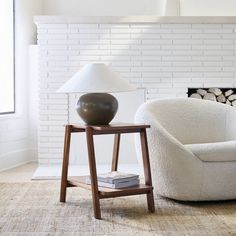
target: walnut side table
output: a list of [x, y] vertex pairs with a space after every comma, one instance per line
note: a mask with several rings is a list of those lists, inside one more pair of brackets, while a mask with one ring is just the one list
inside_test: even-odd
[[[155, 210], [153, 194], [153, 190], [151, 174], [147, 141], [146, 128], [150, 128], [150, 125], [127, 124], [117, 124], [101, 126], [99, 125], [78, 125], [70, 124], [66, 126], [65, 131], [64, 152], [62, 168], [61, 185], [60, 198], [60, 202], [66, 202], [66, 191], [67, 187], [77, 187], [77, 186], [92, 190], [93, 207], [94, 211], [94, 217], [97, 219], [101, 219], [100, 203], [100, 199], [142, 194], [146, 194], [147, 200], [148, 210], [153, 213]], [[140, 137], [143, 161], [145, 184], [141, 184], [137, 186], [119, 189], [115, 189], [100, 187], [98, 187], [97, 176], [96, 161], [95, 156], [93, 135], [111, 134], [115, 134], [112, 164], [111, 170], [116, 171], [118, 167], [118, 158], [119, 154], [120, 136], [124, 133], [140, 133]], [[68, 178], [68, 173], [69, 157], [71, 134], [78, 132], [86, 132], [88, 155], [89, 165], [91, 181], [91, 185], [85, 184], [85, 176], [76, 177], [72, 177]]]

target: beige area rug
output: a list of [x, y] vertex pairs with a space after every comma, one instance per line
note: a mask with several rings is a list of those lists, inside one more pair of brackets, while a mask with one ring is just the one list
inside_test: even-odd
[[50, 182], [10, 183], [0, 183], [0, 236], [8, 235], [37, 236], [49, 235], [72, 236], [77, 235], [81, 236], [94, 235], [120, 235], [124, 236], [137, 235], [153, 235], [157, 236], [174, 235], [182, 236], [186, 235], [205, 236], [221, 236], [236, 235], [236, 201], [232, 201], [217, 203], [182, 203], [162, 198], [155, 198], [156, 208], [156, 213], [152, 214], [147, 212], [146, 201], [145, 195], [134, 196], [101, 200], [102, 216], [103, 220], [95, 220], [93, 217], [92, 205], [90, 192], [79, 188], [70, 188], [68, 191], [67, 203], [59, 203], [59, 181], [52, 181]]

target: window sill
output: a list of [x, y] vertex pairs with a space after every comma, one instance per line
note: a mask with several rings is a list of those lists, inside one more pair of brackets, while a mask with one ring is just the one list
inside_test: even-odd
[[0, 114], [0, 120], [15, 119], [17, 119], [21, 117], [21, 114], [17, 113], [10, 113], [6, 114]]

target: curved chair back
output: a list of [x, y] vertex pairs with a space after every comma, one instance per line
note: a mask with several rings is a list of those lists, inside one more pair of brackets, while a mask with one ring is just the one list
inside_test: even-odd
[[156, 119], [158, 123], [162, 126], [172, 135], [183, 144], [197, 143], [214, 142], [225, 141], [226, 121], [227, 110], [231, 107], [215, 102], [209, 101], [196, 99], [184, 98], [180, 98], [176, 99], [154, 100], [149, 102], [143, 105], [147, 111], [151, 112]]

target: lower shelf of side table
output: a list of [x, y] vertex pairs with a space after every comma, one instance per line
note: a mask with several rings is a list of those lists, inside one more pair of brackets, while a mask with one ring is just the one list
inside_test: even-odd
[[[132, 187], [117, 189], [101, 187], [97, 187], [99, 188], [98, 195], [99, 193], [99, 198], [109, 198], [125, 196], [142, 194], [146, 194], [153, 190], [153, 188], [154, 187], [143, 184], [138, 184], [140, 185]], [[68, 188], [69, 187], [81, 187], [86, 189], [91, 190], [91, 186], [90, 184], [86, 184], [86, 181], [85, 180], [86, 176], [80, 176], [76, 177], [70, 177], [67, 181]]]

